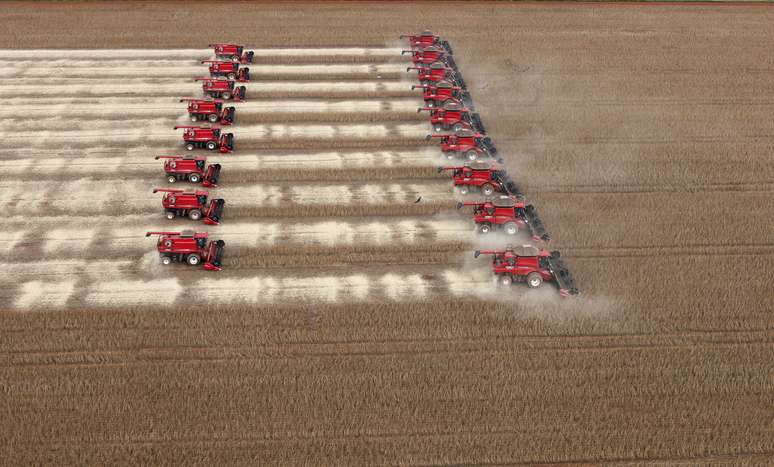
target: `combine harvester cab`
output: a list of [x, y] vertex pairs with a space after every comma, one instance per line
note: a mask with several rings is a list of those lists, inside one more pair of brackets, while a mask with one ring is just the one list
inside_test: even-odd
[[418, 35], [404, 35], [398, 36], [402, 39], [408, 39], [409, 43], [411, 49], [419, 50], [423, 50], [429, 47], [435, 47], [433, 46], [441, 47], [449, 54], [453, 54], [451, 47], [447, 41], [441, 39], [440, 36], [434, 35], [430, 30], [426, 30]]
[[[440, 138], [440, 148], [450, 159], [456, 155], [465, 157], [467, 160], [472, 161], [483, 158], [490, 158], [495, 159], [497, 155], [497, 150], [490, 138], [469, 129], [462, 129], [450, 135], [426, 135], [428, 141], [434, 138]], [[497, 162], [503, 162], [499, 158]]]
[[213, 48], [215, 57], [227, 59], [233, 62], [238, 62], [242, 64], [252, 63], [254, 54], [254, 51], [245, 51], [243, 46], [235, 44], [223, 43], [209, 44], [209, 47]]
[[235, 106], [223, 107], [223, 100], [208, 99], [182, 98], [179, 102], [188, 102], [187, 110], [192, 122], [207, 121], [214, 123], [218, 123], [222, 125], [230, 125], [234, 122], [235, 116]]
[[433, 84], [417, 85], [412, 85], [412, 90], [417, 89], [423, 89], [423, 99], [427, 108], [438, 107], [442, 106], [447, 102], [457, 102], [462, 104], [471, 109], [475, 108], [468, 92], [460, 87], [455, 85], [446, 79]]
[[485, 134], [485, 130], [479, 115], [473, 112], [468, 108], [463, 106], [461, 102], [449, 99], [445, 102], [442, 107], [419, 107], [416, 112], [426, 111], [430, 111], [430, 122], [435, 132], [447, 131], [450, 130], [458, 132], [464, 129], [472, 130], [478, 133]]
[[205, 270], [218, 271], [222, 270], [222, 260], [224, 252], [225, 242], [221, 240], [208, 242], [208, 233], [196, 233], [192, 230], [187, 230], [180, 232], [162, 232], [154, 231], [146, 233], [146, 237], [153, 235], [159, 235], [157, 247], [162, 265], [168, 265], [174, 262], [184, 262], [195, 267], [202, 263]]
[[488, 161], [475, 161], [462, 166], [446, 166], [438, 167], [438, 172], [447, 171], [452, 171], [452, 178], [454, 186], [458, 189], [461, 194], [465, 195], [474, 190], [479, 191], [486, 196], [490, 196], [496, 193], [501, 193], [515, 196], [520, 194], [518, 188], [505, 171]]
[[[478, 250], [474, 252], [474, 259], [483, 254], [493, 254], [492, 269], [500, 284], [508, 286], [514, 283], [525, 283], [531, 288], [539, 288], [546, 281], [553, 281], [558, 285], [560, 296], [565, 297], [579, 294], [571, 274], [561, 257], [558, 251], [549, 252], [541, 249], [535, 254], [523, 255], [518, 254], [510, 247], [503, 250]], [[523, 248], [536, 249], [529, 245]]]
[[477, 227], [478, 232], [485, 234], [497, 229], [509, 235], [516, 235], [519, 231], [528, 230], [532, 238], [537, 241], [549, 241], [550, 237], [546, 231], [543, 222], [538, 216], [534, 206], [525, 204], [522, 197], [502, 195], [482, 202], [461, 202], [457, 204], [458, 210], [467, 205], [473, 207], [473, 219]]
[[197, 148], [205, 148], [209, 150], [218, 150], [222, 153], [229, 153], [233, 151], [234, 145], [233, 133], [221, 133], [220, 127], [198, 126], [175, 126], [174, 129], [184, 129], [183, 138], [186, 149], [191, 151]]
[[196, 184], [201, 183], [205, 187], [217, 187], [221, 166], [220, 164], [214, 164], [206, 165], [207, 157], [203, 155], [186, 155], [184, 156], [155, 156], [156, 160], [164, 159], [164, 170], [169, 183], [174, 183], [178, 181], [188, 181]]
[[235, 81], [223, 78], [201, 77], [199, 78], [195, 78], [194, 81], [202, 81], [202, 90], [205, 95], [217, 99], [232, 100], [235, 102], [239, 102], [245, 100], [246, 86], [236, 86]]
[[230, 80], [235, 80], [241, 82], [246, 82], [250, 80], [248, 67], [241, 68], [238, 62], [229, 61], [205, 60], [200, 63], [209, 65], [209, 72], [212, 77], [225, 77]]
[[219, 225], [225, 203], [224, 199], [213, 199], [207, 204], [209, 193], [206, 191], [199, 191], [187, 192], [181, 189], [168, 189], [154, 188], [153, 193], [161, 192], [165, 193], [162, 199], [162, 203], [166, 217], [171, 220], [177, 217], [188, 217], [192, 220], [196, 221], [203, 219], [204, 223], [208, 225]]

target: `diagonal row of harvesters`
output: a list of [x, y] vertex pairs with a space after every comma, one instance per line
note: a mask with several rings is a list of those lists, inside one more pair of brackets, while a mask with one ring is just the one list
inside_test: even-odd
[[[249, 81], [249, 68], [239, 66], [252, 62], [253, 52], [245, 51], [243, 47], [235, 44], [213, 44], [216, 60], [203, 60], [201, 64], [207, 64], [211, 76], [194, 79], [202, 82], [203, 98], [181, 98], [179, 102], [185, 102], [192, 123], [209, 122], [201, 125], [174, 126], [174, 130], [183, 129], [183, 144], [188, 151], [201, 148], [230, 154], [234, 148], [234, 138], [232, 133], [223, 132], [221, 127], [214, 127], [209, 124], [231, 125], [235, 122], [236, 107], [224, 105], [226, 100], [237, 102], [244, 100], [246, 88], [235, 83]], [[221, 271], [225, 245], [223, 240], [211, 241], [207, 233], [190, 230], [178, 231], [147, 231], [146, 236], [158, 235], [157, 248], [162, 264], [168, 265], [178, 261], [194, 266], [202, 265], [205, 270]], [[194, 221], [202, 221], [207, 225], [219, 225], [225, 205], [225, 200], [210, 198], [209, 191], [159, 188], [155, 188], [152, 193], [163, 193], [162, 204], [165, 215], [170, 220], [180, 217], [186, 217]], [[163, 155], [155, 158], [162, 161], [168, 183], [187, 182], [209, 188], [217, 187], [221, 169], [221, 164], [207, 164], [206, 155]]]
[[[458, 192], [465, 196], [475, 192], [484, 195], [484, 200], [459, 202], [457, 208], [472, 207], [472, 217], [480, 235], [498, 231], [513, 236], [526, 231], [531, 239], [542, 244], [551, 240], [534, 206], [528, 203], [504, 168], [492, 139], [486, 135], [486, 130], [467, 89], [448, 42], [426, 30], [418, 36], [401, 36], [409, 41], [410, 48], [402, 53], [411, 55], [413, 65], [406, 70], [417, 70], [420, 85], [413, 87], [423, 89], [424, 107], [419, 107], [418, 112], [429, 111], [433, 133], [427, 136], [428, 140], [438, 139], [440, 148], [446, 158], [464, 161], [453, 165], [439, 167], [437, 171], [449, 173]], [[523, 246], [518, 252], [515, 248], [476, 250], [473, 256], [492, 255], [491, 267], [500, 284], [509, 286], [514, 283], [526, 283], [529, 288], [538, 288], [546, 281], [555, 282], [562, 296], [575, 295], [579, 292], [570, 273], [559, 252], [531, 246]]]

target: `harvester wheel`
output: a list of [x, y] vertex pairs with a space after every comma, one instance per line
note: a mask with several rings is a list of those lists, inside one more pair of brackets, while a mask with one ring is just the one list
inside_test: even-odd
[[503, 227], [505, 231], [508, 235], [513, 235], [517, 234], [519, 229], [517, 224], [513, 222], [507, 222]]
[[232, 71], [232, 73], [228, 73], [227, 77], [229, 78], [227, 79], [233, 80], [237, 77], [236, 76]]
[[217, 114], [213, 113], [214, 114], [209, 114], [208, 119], [210, 122], [215, 123], [217, 122], [219, 118]]
[[537, 288], [541, 286], [543, 282], [543, 278], [540, 274], [536, 272], [531, 272], [527, 277], [527, 283], [530, 288]]
[[162, 256], [161, 259], [161, 263], [164, 265], [170, 265], [172, 262], [172, 258], [168, 256]]
[[499, 278], [498, 280], [500, 284], [504, 286], [508, 286], [512, 285], [513, 281], [512, 276], [508, 274], [502, 274]]
[[425, 103], [428, 108], [434, 108], [435, 106], [435, 101], [433, 100], [426, 100]]
[[166, 218], [170, 220], [174, 219], [176, 216], [176, 214], [172, 211], [167, 211], [166, 214]]
[[217, 148], [217, 143], [214, 141], [208, 141], [206, 144], [206, 148], [209, 150], [213, 150]]
[[177, 178], [173, 175], [171, 175], [167, 177], [169, 183], [175, 183], [177, 180]]
[[233, 55], [229, 58], [233, 61], [235, 61], [235, 62], [240, 60], [240, 57], [237, 55]]
[[469, 192], [469, 187], [466, 185], [461, 185], [460, 184], [459, 189], [460, 194], [465, 195], [467, 195]]
[[223, 92], [221, 95], [222, 98], [226, 100], [231, 99], [232, 95], [230, 92]]
[[466, 158], [471, 161], [475, 161], [478, 157], [478, 155], [477, 151], [470, 149], [472, 150], [468, 150], [465, 154]]
[[200, 258], [198, 254], [190, 254], [186, 259], [187, 263], [190, 265], [195, 266], [199, 264], [200, 260]]
[[187, 143], [186, 146], [185, 146], [188, 151], [190, 151], [194, 150], [195, 146], [193, 143]]
[[192, 122], [197, 122], [199, 119], [198, 115], [194, 114], [192, 114], [191, 113], [190, 118]]
[[200, 181], [200, 175], [197, 173], [191, 173], [188, 178], [189, 178], [189, 181], [193, 183], [199, 183]]
[[487, 224], [481, 224], [479, 227], [479, 232], [482, 234], [487, 234], [491, 232], [491, 225]]
[[189, 218], [192, 220], [197, 221], [201, 218], [202, 214], [200, 210], [196, 209], [193, 209], [189, 211]]
[[453, 127], [453, 131], [456, 132], [466, 128], [468, 127], [464, 124], [460, 122], [457, 122]]
[[443, 130], [443, 126], [441, 124], [438, 124], [434, 125], [434, 131], [437, 132], [441, 132]]
[[481, 190], [484, 195], [487, 196], [491, 196], [494, 192], [495, 191], [493, 186], [490, 183], [486, 183], [481, 186]]

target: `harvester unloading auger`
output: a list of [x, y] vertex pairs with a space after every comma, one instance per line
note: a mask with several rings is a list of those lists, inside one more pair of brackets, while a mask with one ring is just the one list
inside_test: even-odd
[[[513, 248], [509, 247], [503, 250], [476, 250], [473, 257], [477, 258], [483, 254], [493, 254], [492, 270], [498, 279], [498, 282], [504, 285], [510, 285], [514, 283], [525, 283], [531, 288], [538, 288], [546, 281], [554, 281], [557, 285], [561, 296], [578, 295], [579, 291], [575, 285], [572, 275], [561, 258], [559, 250], [549, 252], [541, 249], [534, 254], [525, 255], [517, 254]], [[534, 248], [529, 245], [524, 248]]]
[[158, 235], [157, 249], [162, 264], [168, 265], [174, 262], [184, 262], [195, 267], [202, 263], [205, 270], [221, 271], [225, 244], [224, 240], [208, 241], [208, 234], [191, 230], [185, 230], [181, 232], [152, 231], [146, 233], [146, 237], [153, 235]]

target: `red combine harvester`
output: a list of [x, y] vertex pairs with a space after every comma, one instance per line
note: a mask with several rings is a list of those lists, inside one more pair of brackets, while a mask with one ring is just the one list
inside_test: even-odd
[[223, 125], [229, 125], [234, 122], [235, 114], [235, 106], [224, 107], [222, 100], [186, 98], [183, 98], [179, 101], [188, 103], [187, 109], [190, 117], [193, 122], [207, 120], [213, 123], [219, 123]]
[[470, 202], [458, 203], [457, 208], [460, 209], [464, 206], [474, 206], [473, 219], [480, 233], [486, 234], [495, 229], [500, 229], [509, 235], [515, 235], [521, 230], [528, 229], [533, 239], [544, 241], [550, 240], [550, 236], [546, 232], [545, 228], [533, 205], [524, 204], [523, 199], [513, 196], [500, 196], [492, 200], [488, 199], [483, 202]]
[[219, 225], [225, 202], [223, 199], [212, 199], [208, 206], [207, 201], [209, 194], [207, 191], [201, 191], [187, 192], [181, 189], [167, 189], [155, 188], [152, 193], [162, 192], [166, 194], [162, 197], [162, 202], [167, 219], [173, 219], [176, 217], [188, 217], [192, 220], [197, 221], [203, 218], [205, 224], [210, 225]]
[[461, 88], [466, 89], [466, 86], [462, 76], [442, 62], [436, 61], [429, 65], [425, 66], [421, 66], [407, 67], [407, 71], [414, 70], [418, 70], [418, 78], [421, 84], [429, 84], [444, 81], [450, 81]]
[[224, 58], [244, 64], [247, 63], [252, 63], [254, 52], [252, 51], [245, 51], [243, 46], [235, 44], [219, 43], [215, 44], [211, 44], [208, 46], [213, 48], [216, 57]]
[[497, 154], [497, 150], [490, 138], [469, 129], [462, 129], [450, 135], [427, 135], [425, 139], [440, 138], [440, 144], [441, 150], [451, 158], [454, 154], [461, 155], [471, 161], [479, 159], [483, 157], [495, 158]]
[[441, 40], [440, 36], [436, 36], [431, 31], [427, 30], [418, 35], [404, 35], [398, 36], [402, 39], [407, 38], [411, 48], [420, 50], [435, 46], [443, 47], [449, 54], [453, 53], [448, 41]]
[[241, 82], [245, 82], [250, 80], [249, 73], [249, 68], [240, 68], [240, 64], [237, 62], [229, 61], [205, 60], [201, 64], [209, 64], [209, 72], [212, 77], [225, 77], [231, 80], [235, 80]]
[[490, 196], [497, 192], [512, 195], [518, 195], [519, 191], [517, 187], [504, 170], [500, 169], [490, 162], [480, 161], [475, 161], [462, 166], [448, 166], [438, 167], [438, 173], [445, 170], [452, 171], [452, 177], [454, 186], [458, 188], [459, 192], [464, 195], [473, 190], [479, 191], [486, 196]]
[[460, 102], [454, 101], [447, 101], [440, 107], [428, 107], [418, 108], [416, 112], [426, 111], [430, 111], [430, 122], [433, 127], [434, 131], [439, 132], [446, 130], [452, 130], [456, 132], [464, 129], [473, 130], [482, 134], [486, 133], [482, 122], [478, 113], [473, 112], [468, 108], [463, 106]]
[[207, 126], [175, 126], [174, 129], [184, 129], [183, 138], [186, 149], [190, 151], [196, 148], [205, 148], [209, 150], [213, 150], [217, 149], [222, 153], [228, 153], [233, 151], [234, 145], [233, 133], [225, 133], [221, 134], [221, 129]]
[[205, 187], [216, 187], [221, 169], [221, 164], [216, 164], [206, 165], [207, 160], [206, 156], [200, 155], [195, 156], [189, 155], [183, 156], [156, 156], [155, 160], [164, 159], [164, 169], [169, 183], [173, 183], [186, 180], [192, 183], [201, 183]]
[[208, 241], [208, 233], [197, 233], [192, 230], [185, 230], [181, 232], [160, 232], [154, 231], [146, 233], [146, 237], [153, 235], [158, 235], [157, 249], [159, 253], [162, 264], [168, 265], [174, 262], [185, 262], [190, 265], [195, 266], [203, 262], [204, 270], [217, 271], [222, 270], [222, 260], [225, 244], [224, 240]]
[[221, 98], [225, 100], [233, 100], [237, 102], [245, 100], [246, 86], [236, 86], [235, 81], [221, 78], [214, 78], [206, 77], [204, 78], [195, 78], [195, 81], [202, 81], [202, 89], [204, 94], [216, 99]]
[[558, 251], [549, 252], [541, 249], [534, 254], [524, 255], [517, 254], [514, 249], [509, 247], [504, 250], [476, 250], [473, 257], [477, 258], [483, 254], [493, 254], [492, 269], [500, 284], [507, 285], [526, 282], [529, 288], [538, 288], [546, 281], [553, 281], [557, 284], [561, 296], [565, 297], [580, 294], [570, 273]]
[[431, 46], [420, 50], [404, 50], [400, 53], [403, 55], [409, 52], [412, 56], [412, 63], [416, 66], [429, 65], [437, 61], [442, 62], [455, 69], [457, 68], [452, 56], [446, 52], [446, 50], [441, 47]]
[[423, 99], [427, 107], [438, 107], [447, 102], [452, 102], [463, 103], [469, 108], [473, 109], [473, 104], [468, 92], [446, 80], [442, 80], [433, 84], [419, 85], [412, 85], [412, 89], [423, 89]]

